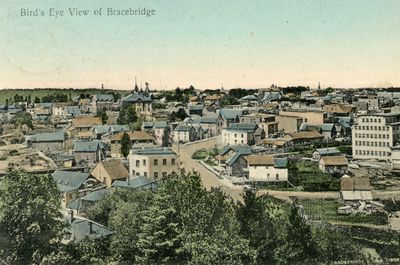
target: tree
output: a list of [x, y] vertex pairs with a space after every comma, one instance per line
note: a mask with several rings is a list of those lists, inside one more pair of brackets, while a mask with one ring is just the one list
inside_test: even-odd
[[274, 252], [278, 239], [278, 231], [281, 229], [279, 224], [284, 223], [285, 216], [284, 211], [277, 199], [267, 195], [264, 195], [257, 197], [255, 192], [251, 190], [246, 190], [243, 199], [243, 203], [239, 202], [238, 204], [237, 217], [240, 223], [242, 236], [250, 240], [249, 244], [257, 253], [256, 259], [259, 264], [276, 264], [274, 257]]
[[107, 114], [105, 110], [100, 110], [98, 111], [97, 112], [96, 117], [101, 117], [102, 123], [105, 124], [107, 123], [108, 119], [108, 118]]
[[0, 254], [1, 259], [11, 264], [24, 264], [39, 263], [42, 258], [52, 252], [58, 249], [58, 244], [63, 234], [63, 221], [61, 221], [60, 203], [60, 194], [56, 185], [53, 179], [49, 174], [41, 175], [29, 174], [23, 171], [12, 169], [4, 178], [0, 185], [0, 229], [3, 233], [1, 237], [8, 241], [7, 245], [2, 247], [2, 251]]
[[138, 118], [137, 114], [134, 108], [134, 106], [124, 106], [120, 109], [119, 114], [119, 115], [117, 119], [117, 123], [126, 125], [131, 123], [135, 123], [138, 119]]
[[308, 264], [316, 258], [317, 254], [315, 243], [312, 238], [311, 229], [310, 225], [308, 225], [300, 214], [298, 205], [295, 200], [291, 207], [287, 225], [283, 231], [283, 234], [280, 240], [281, 240], [275, 252], [275, 257], [277, 260], [277, 264], [288, 264], [303, 263]]
[[34, 103], [40, 103], [41, 101], [39, 97], [37, 96], [35, 96], [34, 101]]
[[27, 112], [22, 111], [20, 112], [19, 112], [13, 117], [12, 122], [17, 126], [21, 126], [25, 124], [31, 129], [33, 129], [32, 116], [31, 114]]
[[125, 132], [124, 131], [121, 141], [121, 154], [126, 158], [128, 156], [131, 146], [130, 139], [129, 135]]

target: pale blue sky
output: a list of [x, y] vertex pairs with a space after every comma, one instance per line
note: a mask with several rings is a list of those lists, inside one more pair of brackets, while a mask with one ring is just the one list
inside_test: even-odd
[[[106, 87], [128, 89], [132, 88], [135, 75], [142, 82], [148, 81], [153, 88], [168, 89], [193, 85], [198, 88], [236, 87], [264, 87], [272, 84], [285, 85], [307, 85], [315, 87], [320, 80], [322, 86], [349, 87], [372, 86], [400, 86], [400, 1], [345, 1], [341, 0], [277, 1], [260, 0], [246, 1], [194, 1], [182, 0], [114, 1], [56, 1], [15, 1], [1, 0], [0, 14], [0, 88], [33, 87], [97, 87], [104, 83]], [[90, 10], [111, 7], [115, 9], [145, 7], [157, 10], [152, 18], [131, 16], [109, 17], [105, 16], [73, 17], [68, 15], [56, 19], [47, 15], [50, 7], [66, 10], [69, 6]], [[20, 17], [20, 8], [39, 8], [47, 12], [45, 17]]]

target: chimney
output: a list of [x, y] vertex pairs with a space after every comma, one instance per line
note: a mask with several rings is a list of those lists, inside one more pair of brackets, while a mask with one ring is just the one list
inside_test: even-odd
[[127, 184], [129, 187], [130, 181], [130, 176], [128, 176], [127, 179]]
[[72, 224], [74, 220], [74, 214], [73, 210], [71, 210], [69, 211], [70, 215], [70, 223]]
[[89, 234], [93, 234], [94, 233], [93, 228], [93, 224], [90, 220], [88, 223], [89, 223]]

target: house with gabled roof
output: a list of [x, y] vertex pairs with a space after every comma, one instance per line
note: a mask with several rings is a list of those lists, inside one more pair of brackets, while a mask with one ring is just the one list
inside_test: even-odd
[[185, 143], [192, 142], [198, 140], [198, 136], [197, 131], [195, 127], [191, 125], [187, 125], [179, 124], [173, 131], [173, 139], [174, 143]]
[[131, 178], [127, 178], [127, 180], [117, 180], [113, 182], [112, 187], [115, 188], [123, 188], [135, 190], [135, 189], [139, 189], [148, 190], [148, 189], [155, 190], [157, 187], [157, 182], [153, 179], [151, 177], [137, 176], [138, 177]]
[[62, 171], [56, 170], [52, 175], [52, 176], [56, 183], [58, 188], [63, 196], [62, 202], [64, 206], [68, 205], [72, 201], [77, 198], [84, 195], [96, 186], [98, 182], [90, 173], [86, 173], [73, 171]]
[[92, 130], [94, 126], [101, 125], [103, 124], [101, 119], [100, 117], [88, 116], [77, 116], [79, 117], [75, 117], [72, 121], [72, 125], [74, 129], [75, 137], [79, 139], [93, 139], [95, 136]]
[[65, 207], [68, 209], [75, 210], [78, 214], [85, 215], [88, 209], [94, 205], [112, 191], [110, 189], [100, 188], [101, 189], [94, 190], [88, 193], [82, 197], [79, 197], [74, 200], [69, 204]]
[[65, 212], [64, 215], [64, 221], [67, 226], [66, 230], [68, 231], [68, 237], [62, 240], [64, 244], [77, 243], [85, 239], [102, 239], [107, 238], [112, 236], [113, 232], [112, 230], [98, 223], [88, 219], [81, 216], [75, 216], [73, 210], [70, 210], [69, 213]]
[[121, 150], [121, 144], [122, 138], [124, 134], [125, 133], [129, 136], [131, 147], [135, 146], [138, 147], [149, 146], [153, 146], [154, 144], [154, 137], [148, 133], [144, 131], [127, 131], [129, 132], [120, 132], [116, 134], [111, 137], [111, 157], [122, 157]]
[[46, 154], [58, 153], [62, 153], [64, 150], [66, 138], [66, 133], [63, 131], [55, 131], [57, 132], [39, 133], [34, 134], [36, 135], [31, 136], [29, 141], [27, 142], [31, 142], [32, 146], [32, 148], [36, 149]]
[[98, 181], [105, 185], [109, 188], [111, 188], [113, 182], [117, 180], [125, 180], [130, 177], [129, 176], [129, 172], [128, 171], [123, 164], [122, 160], [117, 159], [113, 159], [115, 160], [102, 161], [97, 164], [94, 168], [91, 173]]
[[320, 160], [319, 161], [319, 169], [324, 173], [332, 173], [330, 174], [336, 173], [343, 174], [347, 173], [348, 169], [348, 162], [345, 156], [341, 155], [337, 155], [335, 156], [322, 156]]
[[275, 182], [288, 181], [287, 158], [276, 158], [270, 155], [249, 155], [244, 157], [246, 158], [248, 164], [247, 165], [249, 177], [249, 181], [256, 182]]
[[222, 121], [222, 127], [227, 127], [232, 123], [238, 123], [240, 120], [240, 118], [243, 114], [243, 110], [239, 109], [220, 109], [216, 111]]
[[101, 160], [105, 159], [106, 153], [106, 148], [105, 144], [98, 140], [95, 140], [91, 141], [75, 141], [74, 146], [73, 152], [76, 163], [80, 164], [83, 163], [89, 165], [93, 165], [100, 161]]

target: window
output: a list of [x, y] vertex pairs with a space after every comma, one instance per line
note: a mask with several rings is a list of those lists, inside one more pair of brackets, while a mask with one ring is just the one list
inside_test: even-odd
[[241, 134], [241, 138], [244, 138], [244, 134]]
[[163, 159], [163, 165], [167, 165], [167, 159]]
[[167, 177], [167, 172], [163, 172], [162, 175], [163, 178]]
[[154, 166], [158, 166], [158, 159], [154, 159]]
[[175, 158], [172, 158], [171, 161], [171, 165], [175, 165]]
[[279, 180], [279, 174], [276, 174], [276, 180]]
[[144, 176], [147, 177], [148, 176], [146, 171], [145, 173], [144, 171]]
[[158, 172], [154, 172], [154, 179], [158, 179]]
[[235, 132], [234, 137], [237, 137], [237, 134]]
[[147, 160], [143, 159], [143, 166], [146, 166], [146, 161]]
[[136, 167], [140, 167], [140, 160], [136, 160]]

